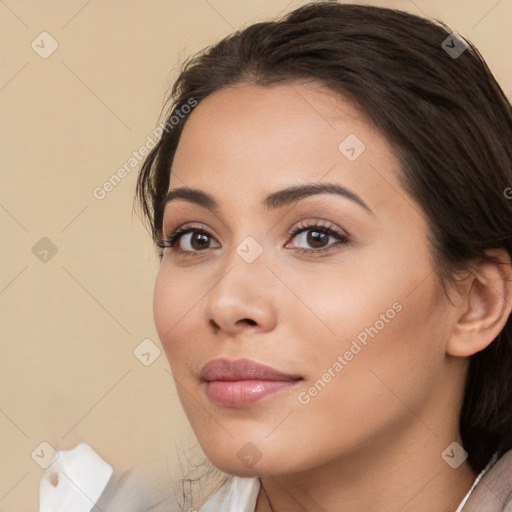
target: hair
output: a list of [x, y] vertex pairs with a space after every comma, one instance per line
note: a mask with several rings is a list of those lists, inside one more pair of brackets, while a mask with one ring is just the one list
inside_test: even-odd
[[[426, 19], [403, 11], [372, 6], [320, 1], [304, 5], [276, 20], [257, 23], [237, 31], [185, 60], [165, 104], [171, 103], [165, 132], [144, 161], [137, 182], [136, 197], [155, 243], [161, 238], [164, 199], [169, 186], [170, 170], [186, 119], [180, 114], [192, 100], [198, 104], [210, 94], [223, 88], [247, 84], [263, 86], [304, 81], [318, 83], [349, 101], [385, 136], [400, 164], [398, 179], [402, 187], [422, 207], [428, 222], [428, 242], [433, 268], [448, 297], [446, 283], [458, 286], [460, 273], [474, 271], [468, 261], [474, 258], [500, 263], [485, 251], [500, 247], [512, 255], [512, 201], [505, 192], [512, 186], [512, 106], [481, 55], [472, 43], [458, 36], [459, 44], [468, 45], [458, 57], [447, 54], [443, 42], [453, 33], [443, 21]], [[461, 408], [459, 428], [470, 466], [479, 473], [496, 451], [501, 455], [512, 448], [512, 320], [510, 315], [504, 328], [488, 347], [470, 357]], [[169, 122], [178, 116], [184, 118], [177, 125]]]

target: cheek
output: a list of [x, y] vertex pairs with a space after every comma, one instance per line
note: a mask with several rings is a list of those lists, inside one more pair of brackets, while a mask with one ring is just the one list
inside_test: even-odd
[[167, 340], [166, 332], [172, 328], [173, 322], [172, 318], [175, 314], [176, 294], [177, 290], [166, 285], [166, 280], [163, 275], [161, 266], [160, 268], [155, 281], [153, 296], [153, 312], [155, 324], [160, 340], [166, 351], [168, 349], [166, 340]]
[[[303, 434], [298, 434], [292, 425], [285, 426], [282, 433], [284, 438], [304, 437], [304, 441], [315, 432], [321, 431], [324, 446], [316, 448], [328, 454], [335, 450], [342, 450], [384, 432], [393, 432], [397, 425], [410, 420], [410, 411], [404, 404], [420, 410], [434, 391], [429, 384], [435, 380], [444, 360], [442, 311], [434, 309], [435, 290], [431, 279], [427, 279], [412, 294], [409, 287], [382, 286], [377, 283], [372, 291], [368, 289], [363, 300], [350, 300], [347, 281], [347, 290], [330, 295], [327, 287], [318, 296], [325, 300], [325, 309], [317, 309], [326, 325], [336, 332], [334, 336], [321, 322], [308, 323], [303, 320], [295, 326], [297, 339], [306, 340], [300, 359], [308, 361], [307, 383], [295, 399], [294, 411], [305, 426]], [[336, 307], [327, 302], [330, 296]]]
[[[340, 386], [350, 389], [370, 385], [379, 376], [405, 388], [412, 387], [420, 391], [418, 381], [427, 378], [443, 364], [446, 321], [443, 316], [446, 308], [436, 302], [439, 294], [434, 275], [426, 261], [416, 261], [415, 267], [405, 261], [397, 263], [398, 257], [393, 265], [383, 268], [381, 264], [362, 261], [337, 268], [326, 278], [318, 275], [312, 280], [308, 277], [299, 281], [295, 280], [294, 291], [304, 304], [294, 303], [289, 311], [287, 327], [294, 332], [290, 339], [301, 340], [301, 359], [308, 362], [308, 381], [315, 382], [331, 369], [337, 377], [329, 387], [333, 391]], [[343, 371], [337, 363], [338, 372], [332, 369], [340, 355], [343, 359]], [[283, 278], [289, 282], [293, 275]]]
[[[445, 356], [444, 344], [446, 324], [441, 307], [435, 305], [436, 291], [432, 277], [429, 277], [411, 294], [408, 286], [376, 284], [372, 290], [368, 290], [363, 300], [354, 301], [344, 309], [342, 303], [350, 297], [344, 292], [338, 295], [338, 315], [333, 308], [331, 316], [325, 315], [325, 320], [335, 332], [336, 336], [322, 336], [322, 351], [318, 351], [318, 346], [309, 348], [305, 356], [309, 361], [315, 361], [310, 383], [318, 382], [318, 396], [315, 400], [318, 407], [332, 414], [335, 409], [343, 416], [348, 410], [361, 419], [374, 417], [375, 408], [382, 409], [384, 417], [399, 414], [403, 403], [420, 404], [426, 401], [430, 392], [428, 385], [442, 368]], [[329, 370], [337, 376], [330, 378]], [[329, 381], [324, 388], [324, 381]]]
[[[285, 293], [279, 304], [286, 319], [286, 328], [295, 332], [291, 338], [301, 342], [300, 349], [305, 351], [309, 361], [316, 370], [320, 362], [324, 366], [328, 358], [332, 359], [350, 349], [351, 343], [354, 339], [358, 339], [362, 346], [378, 332], [389, 331], [389, 324], [397, 322], [403, 308], [404, 296], [400, 289], [406, 287], [408, 283], [400, 283], [399, 279], [394, 279], [392, 283], [388, 272], [388, 281], [382, 280], [382, 266], [368, 261], [350, 261], [347, 257], [340, 266], [328, 268], [319, 268], [312, 272], [306, 272], [291, 268], [282, 276], [284, 282], [293, 283], [293, 296]], [[302, 275], [299, 280], [296, 275]]]
[[165, 267], [165, 263], [162, 263], [155, 281], [153, 296], [153, 312], [155, 324], [160, 340], [174, 372], [185, 366], [184, 361], [190, 351], [190, 341], [194, 339], [193, 330], [197, 329], [198, 321], [196, 308], [200, 307], [200, 300], [205, 291], [190, 285], [190, 279], [183, 283], [183, 278], [179, 276], [179, 272], [169, 272]]

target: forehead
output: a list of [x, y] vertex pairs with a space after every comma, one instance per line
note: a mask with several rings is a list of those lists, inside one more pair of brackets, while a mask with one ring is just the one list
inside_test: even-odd
[[[214, 195], [249, 198], [255, 195], [263, 197], [274, 190], [296, 184], [327, 181], [337, 183], [355, 191], [378, 209], [386, 193], [399, 186], [396, 179], [398, 164], [387, 141], [362, 115], [351, 103], [317, 84], [304, 84], [294, 83], [269, 86], [241, 85], [222, 89], [205, 98], [192, 112], [186, 122], [171, 169], [169, 189], [185, 186], [209, 190]], [[384, 190], [384, 181], [394, 184], [389, 191]]]

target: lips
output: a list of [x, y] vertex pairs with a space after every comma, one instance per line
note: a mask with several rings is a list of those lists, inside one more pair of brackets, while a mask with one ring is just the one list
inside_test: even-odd
[[298, 381], [303, 379], [297, 374], [287, 374], [268, 366], [263, 365], [247, 359], [231, 360], [222, 358], [211, 361], [200, 370], [200, 377], [204, 383], [207, 396], [214, 404], [223, 407], [240, 408], [249, 406], [265, 398], [296, 385]]

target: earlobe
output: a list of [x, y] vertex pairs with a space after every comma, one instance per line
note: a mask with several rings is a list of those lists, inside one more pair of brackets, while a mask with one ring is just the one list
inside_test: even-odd
[[461, 313], [457, 319], [447, 345], [447, 353], [452, 356], [463, 357], [468, 357], [486, 348], [498, 335], [504, 327], [511, 313], [512, 305], [512, 268], [510, 256], [505, 249], [494, 249], [486, 252], [490, 256], [501, 263], [497, 263], [481, 260], [474, 268], [473, 274], [467, 279], [467, 286], [463, 295], [460, 309]]

